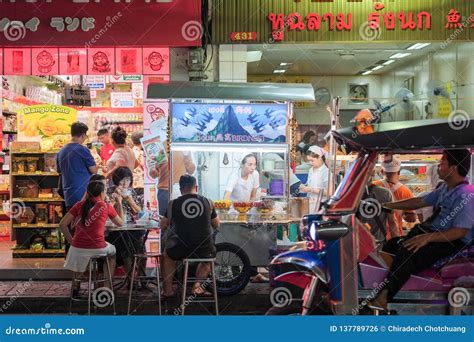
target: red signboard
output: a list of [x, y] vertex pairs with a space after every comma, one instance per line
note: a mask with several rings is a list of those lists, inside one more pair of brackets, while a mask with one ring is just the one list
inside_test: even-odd
[[59, 75], [59, 67], [58, 48], [32, 48], [32, 73], [36, 75]]
[[201, 0], [173, 0], [169, 2], [160, 2], [141, 0], [123, 1], [119, 2], [110, 0], [96, 1], [51, 0], [47, 1], [37, 0], [29, 2], [23, 1], [10, 2], [0, 1], [0, 46], [38, 46], [42, 47], [51, 46], [59, 47], [70, 46], [94, 47], [115, 46], [153, 46], [157, 45], [175, 47], [200, 46], [203, 29], [201, 25]]
[[59, 48], [60, 72], [61, 75], [83, 75], [87, 74], [87, 49], [83, 48], [73, 47], [69, 47], [65, 48]]

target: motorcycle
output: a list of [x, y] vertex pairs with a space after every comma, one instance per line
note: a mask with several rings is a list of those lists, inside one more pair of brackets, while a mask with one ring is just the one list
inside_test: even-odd
[[[268, 311], [268, 315], [307, 314], [379, 314], [368, 309], [367, 304], [383, 287], [388, 271], [387, 262], [377, 253], [374, 240], [356, 214], [361, 204], [368, 204], [361, 201], [364, 190], [380, 153], [413, 153], [417, 151], [439, 153], [441, 145], [453, 148], [474, 148], [474, 136], [470, 130], [453, 130], [448, 121], [436, 119], [373, 125], [373, 130], [366, 134], [354, 134], [352, 127], [331, 131], [337, 143], [349, 152], [358, 152], [357, 157], [332, 197], [322, 204], [320, 214], [303, 216], [300, 225], [300, 230], [306, 242], [306, 248], [280, 254], [271, 261], [271, 267], [276, 268], [276, 281], [304, 290], [300, 300], [293, 300], [289, 306], [277, 303]], [[397, 295], [389, 306], [402, 314], [473, 314], [474, 288], [470, 277], [474, 275], [474, 245], [453, 256], [438, 262], [429, 269], [412, 276]], [[474, 124], [472, 119], [468, 119], [468, 123]]]

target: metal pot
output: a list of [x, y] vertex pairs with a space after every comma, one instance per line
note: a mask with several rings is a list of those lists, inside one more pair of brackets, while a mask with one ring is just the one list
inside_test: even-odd
[[293, 198], [290, 198], [289, 207], [289, 211], [291, 215], [291, 216], [299, 218], [303, 217], [305, 215], [309, 214], [309, 198], [305, 197], [297, 197]]

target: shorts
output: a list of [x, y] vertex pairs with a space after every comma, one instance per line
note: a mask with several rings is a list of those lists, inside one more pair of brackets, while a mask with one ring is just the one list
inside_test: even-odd
[[182, 242], [178, 242], [171, 247], [166, 248], [166, 252], [169, 257], [174, 260], [177, 261], [184, 259], [190, 259], [197, 258], [195, 259], [206, 258], [215, 258], [216, 254], [216, 247], [212, 244], [208, 244], [200, 246], [195, 248], [191, 248], [187, 246]]
[[106, 247], [102, 248], [94, 249], [90, 249], [78, 248], [71, 246], [67, 254], [65, 263], [64, 267], [74, 272], [81, 273], [86, 271], [91, 257], [94, 256], [104, 254], [108, 256], [115, 255], [116, 251], [115, 246], [107, 242], [106, 243]]

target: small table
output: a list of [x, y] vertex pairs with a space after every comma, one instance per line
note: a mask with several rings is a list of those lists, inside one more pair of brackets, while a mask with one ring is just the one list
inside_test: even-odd
[[[137, 240], [131, 233], [137, 231], [147, 232], [151, 230], [155, 230], [159, 229], [159, 223], [155, 221], [150, 221], [146, 223], [137, 223], [139, 224], [128, 223], [121, 226], [117, 226], [112, 224], [105, 224], [105, 231], [107, 236], [107, 233], [120, 232], [119, 236], [131, 256], [137, 254], [137, 251], [133, 242]], [[128, 272], [125, 279], [116, 285], [115, 287], [119, 289], [126, 285], [130, 275]], [[143, 243], [145, 243], [146, 239], [143, 239]]]

